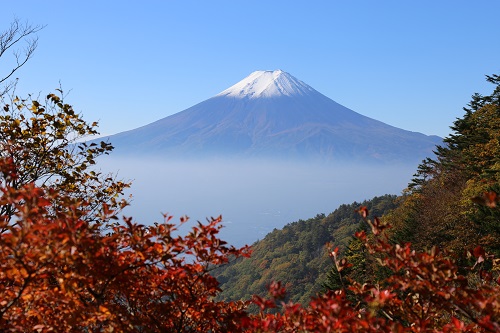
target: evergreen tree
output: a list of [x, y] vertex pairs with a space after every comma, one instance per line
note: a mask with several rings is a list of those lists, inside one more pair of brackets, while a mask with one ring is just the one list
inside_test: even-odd
[[500, 77], [496, 75], [486, 77], [487, 81], [495, 85], [493, 92], [489, 95], [474, 94], [469, 104], [464, 109], [464, 116], [456, 120], [451, 127], [452, 134], [444, 139], [444, 145], [436, 148], [435, 158], [423, 161], [409, 186], [409, 192], [404, 198], [401, 206], [389, 221], [394, 227], [391, 238], [400, 242], [411, 241], [417, 249], [428, 249], [435, 245], [450, 250], [458, 255], [471, 248], [475, 244], [481, 244], [488, 250], [500, 255], [500, 212], [487, 205], [478, 205], [473, 201], [480, 199], [486, 193], [500, 193]]

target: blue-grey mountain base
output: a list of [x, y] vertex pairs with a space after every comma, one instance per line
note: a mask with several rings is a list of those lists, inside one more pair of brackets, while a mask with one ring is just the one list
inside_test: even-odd
[[[397, 128], [362, 115], [339, 104], [284, 71], [257, 71], [215, 96], [185, 110], [142, 127], [110, 136], [109, 140], [116, 148], [116, 155], [133, 155], [150, 154], [156, 157], [191, 159], [202, 157], [219, 158], [269, 158], [285, 160], [305, 160], [325, 162], [342, 162], [413, 163], [417, 164], [426, 157], [431, 156], [436, 145], [443, 141], [440, 137], [426, 135]], [[359, 98], [364, 98], [361, 92]], [[406, 112], [402, 106], [401, 112]]]

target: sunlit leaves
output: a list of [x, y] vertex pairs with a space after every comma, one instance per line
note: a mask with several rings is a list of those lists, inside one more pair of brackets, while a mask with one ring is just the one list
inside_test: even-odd
[[[12, 173], [7, 174], [4, 178], [8, 185], [14, 188], [33, 182], [44, 188], [56, 188], [69, 196], [86, 201], [87, 205], [86, 209], [90, 212], [96, 212], [102, 203], [107, 203], [117, 212], [128, 203], [121, 197], [129, 184], [118, 181], [112, 176], [104, 175], [97, 171], [91, 169], [96, 163], [96, 158], [103, 154], [107, 154], [114, 148], [108, 143], [104, 142], [88, 144], [80, 140], [98, 133], [96, 129], [97, 123], [88, 124], [76, 113], [71, 105], [64, 103], [62, 96], [62, 91], [58, 89], [61, 95], [49, 94], [44, 102], [32, 98], [22, 99], [18, 97], [11, 98], [11, 104], [4, 105], [4, 112], [0, 114], [0, 158], [9, 158], [16, 169], [16, 178], [12, 178]], [[13, 214], [9, 207], [2, 206], [2, 213]], [[85, 214], [87, 219], [95, 219], [95, 214]]]

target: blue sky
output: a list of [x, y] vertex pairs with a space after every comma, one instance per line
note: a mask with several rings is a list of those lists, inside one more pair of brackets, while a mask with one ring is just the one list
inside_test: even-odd
[[[474, 92], [489, 93], [491, 88], [484, 80], [484, 74], [500, 73], [500, 46], [498, 42], [500, 1], [450, 1], [355, 1], [237, 1], [233, 0], [209, 1], [34, 1], [17, 0], [4, 3], [0, 15], [0, 29], [4, 30], [15, 17], [36, 24], [48, 25], [39, 33], [39, 47], [33, 59], [18, 72], [20, 94], [52, 92], [61, 83], [64, 90], [71, 91], [67, 99], [89, 121], [99, 120], [101, 133], [110, 134], [138, 127], [177, 112], [213, 96], [256, 70], [283, 69], [334, 100], [360, 113], [404, 129], [443, 136], [448, 135], [452, 121], [463, 114], [462, 110]], [[6, 70], [5, 63], [0, 62], [0, 73]]]

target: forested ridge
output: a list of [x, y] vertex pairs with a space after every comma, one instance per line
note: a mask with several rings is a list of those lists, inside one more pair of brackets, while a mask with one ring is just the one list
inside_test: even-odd
[[355, 211], [361, 206], [369, 207], [374, 215], [381, 215], [396, 207], [396, 195], [385, 195], [368, 200], [342, 205], [329, 215], [320, 214], [307, 220], [301, 220], [287, 224], [283, 229], [276, 229], [252, 245], [252, 257], [244, 259], [240, 258], [212, 272], [221, 284], [222, 292], [219, 297], [228, 300], [238, 300], [249, 299], [255, 294], [263, 296], [267, 295], [267, 287], [271, 281], [281, 281], [288, 291], [287, 298], [293, 301], [306, 304], [313, 295], [325, 290], [323, 283], [332, 263], [328, 254], [327, 243], [335, 244], [343, 250], [351, 241], [355, 232], [364, 227], [363, 218]]

